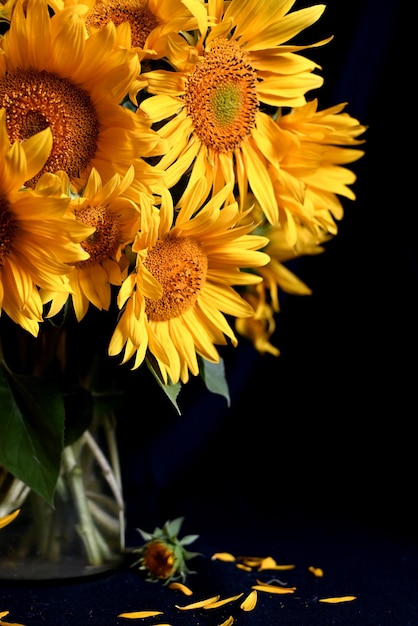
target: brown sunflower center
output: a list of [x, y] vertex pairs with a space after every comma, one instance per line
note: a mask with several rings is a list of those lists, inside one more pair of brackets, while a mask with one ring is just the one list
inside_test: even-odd
[[87, 29], [100, 29], [111, 21], [117, 26], [122, 23], [128, 21], [131, 28], [132, 46], [143, 48], [146, 40], [151, 31], [159, 24], [155, 15], [149, 11], [147, 0], [123, 0], [123, 3], [104, 0], [96, 2], [93, 9], [87, 18], [86, 23]]
[[254, 127], [258, 105], [256, 86], [257, 82], [256, 72], [249, 62], [247, 53], [235, 42], [220, 38], [213, 43], [187, 80], [185, 99], [187, 111], [192, 119], [196, 134], [203, 143], [219, 152], [227, 152], [237, 148]]
[[47, 127], [52, 128], [53, 144], [50, 155], [43, 168], [36, 177], [27, 182], [26, 186], [34, 186], [42, 173], [64, 170], [71, 179], [77, 178], [95, 156], [99, 131], [99, 124], [95, 108], [88, 93], [70, 81], [44, 71], [28, 70], [17, 70], [0, 78], [0, 107], [6, 108], [6, 120], [9, 137], [11, 142], [24, 140]]
[[110, 212], [106, 206], [91, 206], [87, 205], [76, 211], [76, 218], [85, 225], [93, 227], [97, 230], [85, 240], [81, 244], [84, 250], [90, 254], [90, 258], [75, 264], [81, 269], [87, 265], [98, 264], [115, 254], [120, 244], [120, 224], [117, 215]]
[[162, 579], [166, 579], [172, 574], [175, 564], [174, 553], [167, 545], [159, 541], [155, 541], [148, 544], [144, 554], [143, 562], [147, 570], [155, 577]]
[[179, 316], [188, 310], [196, 301], [205, 283], [208, 265], [207, 256], [198, 242], [189, 238], [168, 238], [158, 241], [148, 253], [145, 265], [152, 275], [156, 278], [163, 288], [163, 297], [159, 300], [146, 299], [146, 312], [150, 320], [157, 321], [165, 321]]
[[0, 196], [0, 269], [4, 263], [4, 257], [10, 253], [11, 244], [15, 236], [17, 228], [17, 224], [10, 209], [8, 200], [4, 197]]

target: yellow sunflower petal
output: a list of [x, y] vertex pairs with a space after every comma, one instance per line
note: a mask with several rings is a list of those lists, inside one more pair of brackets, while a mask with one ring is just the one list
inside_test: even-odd
[[141, 611], [136, 611], [120, 613], [117, 617], [119, 618], [134, 619], [141, 619], [154, 616], [161, 615], [164, 613], [160, 611], [150, 610], [143, 610]]
[[187, 586], [186, 585], [179, 582], [172, 582], [169, 584], [169, 588], [172, 589], [181, 591], [184, 595], [189, 596], [193, 595], [193, 591]]
[[200, 608], [206, 608], [206, 606], [218, 601], [220, 597], [221, 596], [217, 595], [183, 606], [177, 605], [175, 605], [177, 609], [184, 610], [192, 610]]
[[257, 603], [258, 596], [257, 594], [257, 590], [253, 589], [247, 596], [243, 602], [241, 603], [240, 608], [244, 611], [252, 611], [255, 607]]
[[357, 596], [349, 595], [345, 596], [333, 597], [324, 598], [321, 598], [317, 601], [324, 603], [334, 604], [338, 603], [349, 602], [357, 599]]
[[6, 526], [16, 519], [20, 512], [20, 509], [16, 509], [15, 511], [8, 515], [3, 517], [0, 517], [0, 529]]
[[312, 573], [315, 577], [323, 577], [324, 573], [322, 569], [322, 568], [312, 566], [308, 566], [308, 571]]
[[232, 562], [236, 561], [236, 557], [232, 554], [228, 552], [216, 552], [218, 553], [214, 553], [211, 557], [212, 560], [220, 560], [226, 562]]
[[276, 585], [268, 584], [258, 584], [256, 585], [252, 585], [252, 589], [258, 591], [281, 595], [289, 594], [293, 594], [297, 587], [281, 587]]
[[207, 604], [202, 608], [209, 609], [214, 609], [234, 601], [240, 598], [245, 594], [241, 593], [240, 593], [233, 596], [219, 600], [209, 604]]

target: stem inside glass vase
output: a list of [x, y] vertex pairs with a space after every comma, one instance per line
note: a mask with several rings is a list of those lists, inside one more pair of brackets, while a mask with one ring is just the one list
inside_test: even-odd
[[42, 579], [75, 577], [102, 572], [117, 567], [122, 562], [125, 548], [125, 513], [118, 451], [113, 416], [101, 416], [93, 428], [86, 430], [78, 440], [63, 449], [61, 463], [61, 469], [54, 496], [54, 507], [50, 506], [42, 497], [32, 491], [21, 481], [9, 475], [0, 486], [0, 516], [6, 515], [18, 508], [22, 509], [16, 520], [0, 532], [0, 579]]

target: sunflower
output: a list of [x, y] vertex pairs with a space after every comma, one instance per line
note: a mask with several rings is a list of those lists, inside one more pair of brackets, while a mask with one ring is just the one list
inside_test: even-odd
[[[86, 18], [87, 33], [91, 34], [102, 28], [111, 21], [116, 25], [129, 23], [131, 34], [131, 45], [136, 51], [140, 60], [147, 59], [175, 58], [178, 63], [183, 55], [181, 50], [187, 51], [185, 38], [180, 34], [197, 28], [197, 20], [186, 5], [180, 0], [167, 0], [163, 2], [159, 0], [89, 0], [92, 6]], [[193, 0], [187, 4], [191, 6], [196, 5], [197, 9], [202, 6], [198, 0]], [[73, 0], [63, 0], [63, 5], [74, 4]], [[85, 0], [78, 0], [79, 4]]]
[[235, 329], [238, 333], [251, 341], [256, 349], [261, 353], [267, 352], [279, 357], [280, 351], [269, 342], [276, 328], [275, 315], [280, 311], [279, 296], [279, 290], [293, 295], [311, 295], [311, 289], [290, 270], [286, 263], [302, 256], [321, 254], [324, 250], [323, 244], [332, 238], [325, 230], [314, 233], [300, 223], [296, 223], [297, 241], [295, 245], [290, 245], [284, 228], [280, 225], [271, 225], [262, 221], [262, 212], [257, 202], [250, 194], [248, 199], [253, 201], [252, 207], [246, 219], [259, 222], [256, 231], [268, 238], [268, 243], [264, 250], [270, 259], [267, 264], [254, 270], [263, 280], [257, 284], [244, 287], [241, 296], [250, 303], [254, 311], [252, 317], [239, 318], [235, 319]]
[[[286, 266], [286, 262], [301, 256], [317, 254], [324, 250], [322, 244], [331, 239], [337, 232], [337, 221], [343, 218], [343, 207], [340, 196], [353, 200], [356, 196], [350, 187], [356, 180], [355, 174], [345, 166], [361, 158], [365, 152], [357, 148], [365, 141], [359, 138], [367, 128], [344, 111], [345, 103], [318, 111], [318, 100], [314, 100], [279, 117], [276, 123], [282, 138], [282, 144], [288, 148], [281, 154], [277, 164], [268, 166], [268, 174], [273, 185], [279, 208], [280, 221], [278, 225], [264, 224], [260, 231], [270, 239], [265, 251], [270, 257], [270, 262], [256, 271], [263, 279], [258, 285], [246, 289], [243, 296], [253, 307], [255, 312], [252, 318], [236, 319], [235, 330], [252, 341], [257, 350], [278, 355], [278, 351], [269, 341], [275, 330], [275, 314], [279, 312], [279, 289], [292, 294], [309, 295], [312, 291]], [[251, 219], [262, 219], [261, 208], [255, 200]]]
[[56, 189], [44, 184], [43, 179], [32, 189], [25, 189], [23, 185], [25, 181], [34, 177], [47, 159], [52, 146], [52, 133], [48, 127], [24, 141], [11, 143], [8, 136], [6, 122], [7, 112], [0, 108], [0, 312], [4, 311], [12, 320], [34, 335], [38, 336], [39, 324], [42, 320], [43, 306], [38, 287], [68, 294], [70, 290], [68, 277], [69, 263], [76, 263], [88, 258], [88, 253], [81, 248], [80, 242], [92, 234], [93, 229], [82, 224], [66, 213], [70, 198], [57, 196]]
[[258, 250], [268, 242], [265, 237], [250, 234], [253, 225], [239, 225], [240, 212], [236, 203], [224, 204], [231, 191], [226, 186], [196, 213], [194, 200], [183, 204], [173, 224], [173, 210], [166, 201], [160, 210], [154, 209], [152, 213], [142, 212], [140, 230], [132, 248], [137, 255], [136, 272], [129, 275], [119, 291], [118, 300], [122, 313], [109, 345], [109, 355], [116, 355], [124, 351], [123, 363], [134, 357], [133, 368], [139, 367], [149, 351], [157, 364], [164, 382], [188, 382], [189, 372], [196, 376], [199, 372], [197, 354], [210, 362], [219, 362], [219, 356], [215, 345], [225, 345], [228, 339], [236, 346], [237, 340], [224, 314], [237, 317], [252, 316], [252, 309], [232, 286], [258, 283], [261, 279], [252, 272], [240, 269], [258, 267], [268, 262], [269, 257]]
[[85, 35], [85, 17], [88, 7], [81, 5], [72, 6], [49, 17], [47, 0], [18, 0], [15, 5], [9, 29], [1, 41], [3, 53], [0, 57], [0, 105], [7, 110], [7, 130], [12, 141], [21, 141], [48, 127], [52, 130], [53, 146], [46, 163], [36, 176], [25, 182], [27, 186], [33, 186], [44, 172], [65, 171], [76, 191], [82, 189], [93, 166], [105, 181], [118, 171], [122, 176], [133, 163], [137, 174], [131, 192], [146, 193], [162, 177], [141, 158], [163, 153], [161, 139], [150, 128], [149, 121], [120, 104], [140, 70], [138, 58], [134, 51], [115, 46], [118, 37], [115, 25], [111, 23], [87, 39]]
[[341, 220], [343, 216], [343, 207], [340, 196], [353, 200], [356, 196], [350, 187], [356, 180], [356, 175], [345, 166], [361, 158], [365, 153], [357, 147], [365, 141], [358, 138], [368, 129], [345, 111], [345, 102], [323, 110], [318, 110], [318, 101], [315, 99], [277, 119], [277, 126], [288, 149], [280, 157], [277, 167], [269, 167], [269, 172], [279, 208], [280, 222], [285, 231], [289, 245], [297, 245], [299, 229], [297, 224], [302, 223], [320, 238], [324, 230], [334, 236], [337, 232], [336, 220]]
[[[72, 291], [72, 300], [76, 317], [79, 322], [86, 314], [90, 303], [100, 310], [108, 310], [111, 302], [111, 285], [120, 286], [127, 274], [129, 261], [125, 253], [127, 245], [133, 241], [139, 220], [139, 207], [124, 194], [134, 180], [134, 169], [132, 166], [123, 178], [116, 174], [104, 184], [96, 170], [92, 168], [83, 194], [71, 199], [70, 210], [79, 222], [94, 229], [93, 233], [81, 243], [83, 249], [88, 253], [89, 257], [74, 264], [74, 268], [69, 275], [69, 280]], [[53, 300], [47, 317], [56, 315], [68, 299], [65, 294], [52, 294], [48, 292], [42, 292], [42, 297], [47, 301]], [[65, 173], [61, 172], [57, 175], [61, 179], [62, 194], [68, 192], [69, 182]]]
[[[311, 46], [284, 44], [318, 20], [324, 9], [324, 5], [318, 5], [286, 14], [292, 3], [287, 0], [267, 0], [263, 2], [235, 0], [225, 3], [215, 0], [204, 5], [208, 12], [206, 17], [199, 15], [200, 39], [193, 42], [196, 50], [195, 63], [186, 70], [174, 66], [174, 70], [157, 70], [144, 73], [151, 96], [140, 103], [139, 110], [146, 112], [153, 124], [166, 121], [157, 132], [170, 144], [158, 166], [166, 171], [165, 181], [171, 189], [190, 168], [190, 174], [181, 201], [192, 193], [199, 204], [228, 183], [231, 189], [231, 203], [237, 183], [242, 208], [249, 185], [270, 223], [276, 223], [279, 217], [276, 197], [267, 169], [271, 160], [274, 164], [285, 147], [280, 145], [280, 135], [270, 113], [278, 107], [298, 107], [305, 103], [305, 94], [310, 90], [320, 87], [324, 80], [314, 72], [318, 65], [296, 53]], [[198, 197], [195, 184], [200, 184]]]

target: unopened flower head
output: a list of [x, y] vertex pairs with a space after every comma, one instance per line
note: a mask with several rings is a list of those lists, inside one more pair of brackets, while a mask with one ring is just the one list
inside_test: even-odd
[[155, 528], [152, 533], [137, 529], [145, 541], [144, 545], [139, 548], [134, 549], [132, 553], [140, 555], [139, 559], [132, 564], [133, 567], [139, 566], [139, 569], [146, 572], [147, 580], [152, 581], [164, 580], [166, 584], [179, 579], [185, 580], [187, 575], [192, 573], [186, 562], [200, 555], [196, 552], [191, 552], [185, 548], [198, 538], [198, 535], [189, 535], [179, 538], [179, 534], [184, 518], [177, 518], [171, 521], [167, 521], [162, 528]]

